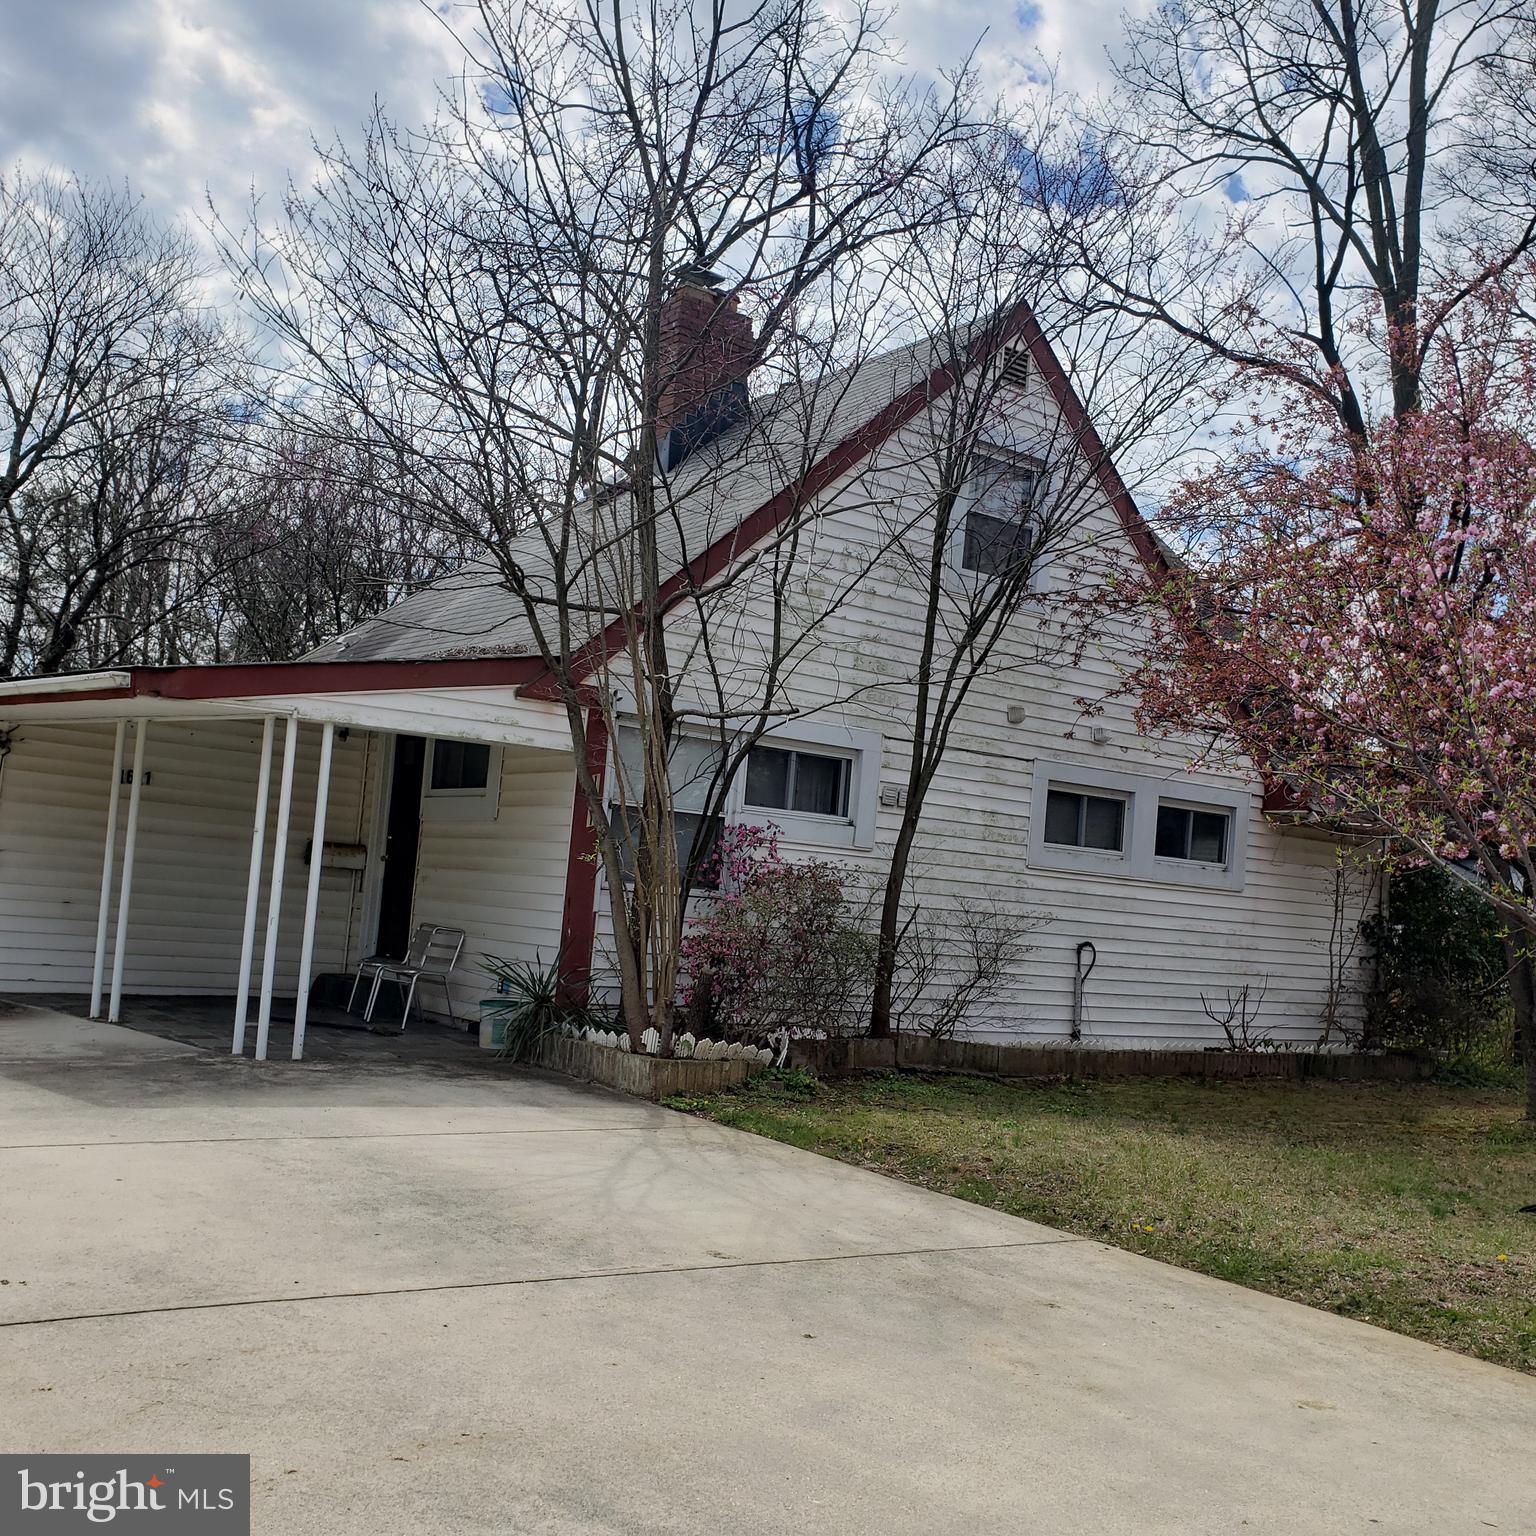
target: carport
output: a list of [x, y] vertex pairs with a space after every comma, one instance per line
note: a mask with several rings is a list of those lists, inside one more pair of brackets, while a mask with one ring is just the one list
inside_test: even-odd
[[[569, 762], [570, 737], [563, 709], [520, 691], [541, 669], [527, 658], [460, 661], [308, 663], [129, 669], [0, 682], [0, 721], [9, 770], [0, 774], [0, 874], [0, 991], [88, 991], [90, 1018], [121, 1019], [125, 989], [169, 994], [214, 991], [212, 970], [225, 964], [233, 1054], [246, 1051], [254, 999], [254, 1056], [267, 1058], [275, 998], [295, 997], [292, 1058], [302, 1059], [319, 942], [330, 965], [348, 970], [369, 951], [378, 928], [393, 743], [403, 738], [477, 745], [498, 776], [484, 791], [501, 794], [502, 761], [548, 786]], [[146, 853], [146, 790], [156, 774], [181, 786], [180, 802], [157, 789], [154, 941], [135, 907]], [[192, 974], [186, 958], [199, 948], [218, 952]], [[557, 896], [547, 917], [559, 934], [563, 908]], [[553, 875], [563, 884], [568, 860], [563, 846]], [[346, 771], [337, 781], [338, 743], [345, 747]], [[569, 817], [574, 794], [556, 786]], [[56, 961], [20, 959], [29, 948]], [[547, 864], [548, 847], [529, 854]]]

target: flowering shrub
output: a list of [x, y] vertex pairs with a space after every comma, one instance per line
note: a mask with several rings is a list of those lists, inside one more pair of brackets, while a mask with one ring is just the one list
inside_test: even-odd
[[749, 826], [726, 829], [714, 851], [720, 889], [712, 910], [692, 923], [681, 944], [685, 980], [679, 996], [692, 1028], [737, 1038], [761, 1039], [780, 1029], [848, 1032], [863, 1025], [872, 975], [874, 947], [858, 906], [849, 897], [844, 870], [827, 861], [788, 862], [779, 854], [775, 829]]

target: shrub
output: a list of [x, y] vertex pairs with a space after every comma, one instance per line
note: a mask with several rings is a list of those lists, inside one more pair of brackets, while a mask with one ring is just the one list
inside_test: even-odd
[[710, 911], [692, 923], [681, 945], [685, 979], [679, 994], [689, 1029], [700, 1035], [761, 1041], [779, 1031], [849, 1033], [864, 1027], [872, 978], [875, 946], [847, 889], [847, 873], [829, 861], [788, 862], [780, 856], [772, 828], [738, 827], [725, 831], [714, 853], [720, 890]]
[[561, 956], [550, 962], [509, 960], [486, 956], [480, 967], [497, 985], [499, 993], [485, 1004], [486, 1010], [495, 1014], [504, 1024], [504, 1043], [500, 1055], [514, 1061], [528, 1060], [543, 1037], [562, 1032], [567, 1023], [583, 1024], [590, 1021], [581, 1010], [569, 1008], [560, 998]]
[[930, 914], [915, 906], [899, 931], [892, 1012], [902, 1030], [935, 1038], [953, 1038], [962, 1026], [984, 1020], [1002, 994], [1016, 968], [1033, 947], [1027, 936], [1044, 921], [1037, 913], [1016, 913], [995, 897], [976, 901], [948, 913]]
[[1387, 921], [1375, 913], [1362, 923], [1362, 932], [1376, 955], [1377, 981], [1368, 1005], [1367, 1041], [1375, 1045], [1429, 1051], [1447, 1059], [1486, 1058], [1508, 1052], [1510, 1036], [1506, 959], [1499, 920], [1483, 897], [1437, 867], [1413, 867], [1392, 875]]

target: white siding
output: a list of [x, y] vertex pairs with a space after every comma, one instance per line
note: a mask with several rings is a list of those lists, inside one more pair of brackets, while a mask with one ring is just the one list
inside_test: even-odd
[[[1333, 845], [1279, 832], [1261, 813], [1261, 786], [1255, 774], [1191, 769], [1192, 747], [1136, 735], [1133, 700], [1115, 696], [1121, 682], [1120, 649], [1136, 644], [1133, 636], [1107, 637], [1077, 665], [1043, 665], [1036, 659], [1034, 617], [1017, 620], [1018, 644], [1006, 647], [973, 689], [931, 793], [912, 866], [916, 896], [938, 922], [983, 900], [1040, 917], [1030, 952], [999, 1002], [968, 1023], [968, 1034], [1060, 1041], [1070, 1030], [1075, 947], [1089, 939], [1098, 950], [1086, 997], [1085, 1040], [1114, 1046], [1220, 1043], [1221, 1033], [1202, 1008], [1202, 992], [1220, 1006], [1228, 988], [1268, 986], [1257, 1026], [1279, 1040], [1316, 1040], [1329, 987], [1336, 853]], [[1170, 792], [1198, 799], [1200, 784], [1247, 790], [1246, 874], [1240, 891], [1218, 890], [1031, 867], [1028, 855], [1036, 763], [1039, 758], [1168, 780]], [[793, 670], [789, 702], [796, 709], [884, 735], [882, 781], [905, 784], [907, 759], [900, 735], [911, 714], [921, 615], [918, 597], [888, 568], [858, 584]], [[883, 529], [900, 519], [907, 479], [925, 451], [917, 428], [828, 499], [841, 510], [818, 523], [802, 609], [814, 614], [831, 578], [857, 570], [858, 551], [878, 548]], [[770, 634], [767, 606], [749, 598], [732, 626], [744, 696], [751, 696], [755, 637]], [[867, 879], [877, 880], [900, 822], [900, 809], [881, 807], [873, 853], [836, 855]], [[1077, 529], [1077, 538], [1120, 545], [1125, 536], [1104, 504]], [[1102, 700], [1108, 744], [1089, 743], [1078, 699]], [[1355, 879], [1346, 909], [1346, 944], [1370, 898], [1369, 883]], [[1344, 971], [1351, 1007], [1357, 1007], [1364, 974], [1357, 954]], [[694, 619], [682, 610], [672, 620], [676, 653], [685, 649]], [[1024, 705], [1024, 723], [1008, 724], [1009, 705]], [[610, 932], [600, 892], [599, 935]]]
[[[559, 950], [575, 778], [572, 754], [507, 748], [503, 754], [498, 815], [490, 822], [427, 819], [423, 821], [412, 920], [461, 927], [467, 932], [465, 950], [453, 984], [456, 1010], [468, 1018], [479, 1000], [493, 989], [478, 965], [485, 956], [553, 962]], [[441, 1011], [441, 990], [429, 984], [427, 1010]]]
[[[261, 731], [260, 721], [214, 721], [196, 724], [155, 722], [149, 727], [124, 987], [128, 993], [234, 993], [237, 977]], [[80, 993], [90, 986], [114, 727], [105, 724], [25, 725], [14, 728], [0, 775], [0, 990]], [[319, 730], [301, 727], [284, 889], [277, 973], [280, 991], [293, 994], [307, 877], [303, 854], [312, 827]], [[355, 921], [357, 873], [323, 870], [314, 971], [345, 970]], [[359, 841], [367, 738], [354, 733], [336, 744], [326, 832], [331, 840]], [[263, 906], [275, 837], [277, 768], [283, 733], [279, 724], [263, 886]], [[118, 876], [129, 791], [120, 788]]]

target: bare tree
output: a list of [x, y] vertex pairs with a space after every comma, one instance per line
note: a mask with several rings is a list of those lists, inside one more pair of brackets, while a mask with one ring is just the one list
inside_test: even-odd
[[409, 501], [396, 495], [386, 469], [344, 428], [327, 437], [323, 422], [304, 436], [277, 427], [256, 435], [241, 465], [238, 493], [204, 553], [214, 572], [203, 588], [201, 649], [211, 661], [287, 659], [308, 651], [379, 612], [464, 558], [464, 550], [437, 538], [435, 528], [412, 517]]
[[[1183, 337], [1149, 332], [1139, 321], [1089, 305], [1071, 283], [1072, 246], [1058, 235], [1072, 214], [1092, 211], [1103, 191], [1097, 170], [1053, 157], [1060, 123], [1048, 106], [1029, 122], [960, 149], [974, 163], [956, 179], [956, 200], [964, 214], [926, 240], [908, 268], [908, 287], [935, 324], [933, 344], [956, 380], [911, 434], [900, 520], [887, 529], [886, 574], [909, 599], [921, 631], [909, 679], [910, 703], [891, 727], [907, 758], [901, 817], [885, 878], [870, 1029], [879, 1036], [891, 1030], [912, 861], [932, 788], [965, 722], [978, 685], [1055, 675], [1077, 662], [1098, 621], [1085, 593], [1105, 580], [1105, 542], [1117, 554], [1145, 535], [1115, 462], [1122, 449], [1149, 463], [1177, 455], [1202, 418], [1187, 408], [1206, 361]], [[979, 334], [990, 341], [972, 365]], [[1057, 375], [1059, 351], [1071, 376]]]
[[1079, 261], [1098, 286], [1098, 301], [1197, 341], [1231, 369], [1299, 385], [1327, 403], [1346, 432], [1364, 440], [1381, 390], [1397, 415], [1416, 407], [1423, 364], [1442, 326], [1481, 285], [1508, 270], [1536, 241], [1536, 182], [1531, 178], [1530, 127], [1536, 120], [1536, 74], [1530, 67], [1534, 13], [1528, 0], [1289, 0], [1256, 7], [1245, 0], [1190, 0], [1131, 22], [1114, 92], [1087, 115], [1080, 154], [1099, 167], [1107, 193], [1098, 218], [1076, 222]]
[[[290, 191], [280, 217], [222, 237], [250, 302], [307, 376], [307, 404], [355, 422], [370, 452], [388, 460], [414, 515], [479, 557], [454, 580], [480, 592], [510, 646], [544, 661], [569, 723], [580, 784], [606, 876], [625, 1017], [633, 1036], [654, 1023], [667, 1050], [687, 893], [707, 851], [727, 787], [755, 740], [789, 713], [788, 682], [860, 569], [830, 568], [811, 582], [820, 463], [859, 418], [861, 366], [912, 318], [895, 278], [927, 234], [955, 216], [945, 151], [976, 132], [965, 73], [937, 89], [890, 81], [879, 17], [862, 5], [835, 17], [808, 0], [783, 0], [747, 8], [481, 2], [465, 81], [431, 128], [410, 134], [377, 116], [358, 152], [332, 148], [314, 192]], [[486, 638], [444, 630], [432, 595], [391, 615], [444, 652]], [[742, 516], [781, 487], [789, 500], [761, 539], [733, 543]], [[586, 748], [592, 722], [617, 742], [615, 805]]]
[[201, 310], [194, 250], [184, 233], [155, 226], [129, 193], [50, 176], [0, 176], [0, 672], [48, 671], [77, 662], [92, 664], [130, 658], [166, 620], [185, 539], [216, 513], [223, 492], [237, 355], [229, 336]]

